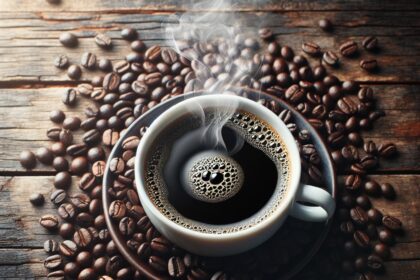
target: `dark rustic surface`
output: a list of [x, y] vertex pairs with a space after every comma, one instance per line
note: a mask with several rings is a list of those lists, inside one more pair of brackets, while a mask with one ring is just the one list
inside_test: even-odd
[[[115, 60], [120, 59], [129, 51], [128, 44], [119, 38], [119, 32], [123, 26], [132, 26], [139, 30], [141, 38], [148, 44], [157, 43], [164, 44], [161, 23], [168, 20], [168, 14], [193, 10], [198, 13], [206, 12], [198, 7], [193, 7], [178, 0], [129, 1], [97, 0], [62, 0], [62, 5], [50, 5], [44, 0], [0, 0], [0, 7], [0, 278], [24, 278], [43, 277], [46, 273], [42, 264], [45, 255], [41, 249], [43, 241], [49, 237], [47, 232], [37, 224], [40, 214], [56, 212], [49, 201], [43, 208], [34, 208], [28, 203], [29, 194], [35, 191], [41, 192], [48, 198], [52, 190], [52, 168], [39, 165], [35, 170], [28, 172], [21, 168], [17, 160], [20, 150], [33, 149], [48, 143], [45, 131], [51, 125], [48, 114], [53, 105], [63, 109], [67, 115], [80, 115], [87, 100], [81, 100], [80, 106], [73, 109], [66, 108], [60, 101], [60, 95], [66, 88], [75, 84], [66, 77], [65, 73], [52, 67], [52, 61], [56, 55], [66, 53], [73, 62], [79, 62], [81, 53], [88, 50]], [[420, 279], [420, 82], [420, 2], [407, 0], [395, 1], [346, 1], [342, 0], [326, 1], [262, 1], [257, 6], [256, 1], [242, 0], [233, 8], [246, 25], [271, 26], [281, 42], [285, 42], [298, 50], [302, 41], [308, 39], [317, 42], [324, 48], [335, 48], [348, 37], [360, 41], [365, 35], [377, 35], [381, 45], [381, 53], [370, 55], [377, 58], [382, 70], [377, 74], [365, 74], [358, 68], [358, 60], [346, 60], [343, 67], [334, 72], [342, 79], [353, 79], [373, 86], [378, 96], [379, 106], [388, 115], [376, 123], [374, 130], [365, 133], [366, 139], [373, 139], [378, 143], [392, 141], [398, 145], [400, 156], [392, 160], [384, 161], [374, 178], [381, 182], [391, 182], [398, 190], [398, 200], [391, 202], [376, 199], [375, 204], [382, 212], [398, 216], [404, 223], [406, 234], [398, 239], [398, 243], [393, 249], [393, 257], [387, 264], [387, 273], [379, 279]], [[64, 49], [59, 43], [57, 38], [62, 31], [71, 31], [81, 37], [78, 49]], [[104, 51], [97, 48], [92, 39], [98, 31], [108, 33], [114, 40], [115, 46], [112, 51]], [[335, 24], [335, 34], [327, 35], [317, 28], [316, 21], [324, 17], [330, 18]], [[82, 79], [89, 80], [95, 73], [85, 72]], [[220, 7], [221, 12], [227, 12], [226, 7]]]

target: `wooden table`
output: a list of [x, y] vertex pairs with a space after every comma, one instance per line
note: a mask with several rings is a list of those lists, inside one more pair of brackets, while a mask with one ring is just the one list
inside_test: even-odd
[[[48, 198], [53, 189], [52, 180], [54, 171], [49, 167], [39, 165], [32, 171], [23, 170], [18, 161], [19, 152], [25, 149], [35, 149], [48, 143], [45, 132], [51, 125], [48, 116], [50, 110], [55, 107], [62, 109], [68, 115], [80, 115], [88, 101], [84, 100], [74, 109], [67, 108], [60, 102], [60, 95], [67, 88], [77, 83], [68, 79], [64, 72], [53, 67], [53, 59], [60, 54], [66, 53], [73, 62], [79, 63], [82, 52], [89, 51], [113, 59], [122, 58], [129, 50], [128, 44], [120, 38], [119, 33], [122, 27], [130, 26], [139, 30], [140, 36], [147, 44], [162, 43], [161, 22], [167, 20], [169, 14], [194, 9], [199, 13], [205, 12], [176, 0], [123, 1], [105, 0], [62, 0], [60, 5], [50, 5], [44, 0], [0, 0], [0, 278], [23, 278], [44, 277], [46, 273], [42, 263], [45, 256], [42, 247], [43, 241], [50, 237], [46, 231], [37, 224], [40, 214], [55, 212], [53, 205], [48, 202], [41, 208], [33, 208], [28, 201], [29, 194], [40, 191]], [[301, 41], [310, 39], [329, 49], [337, 48], [341, 42], [349, 38], [360, 42], [365, 35], [376, 35], [379, 39], [382, 51], [376, 56], [381, 66], [380, 74], [366, 74], [359, 69], [357, 59], [348, 61], [334, 73], [342, 79], [352, 79], [372, 86], [378, 97], [378, 105], [388, 115], [377, 122], [374, 129], [365, 134], [366, 139], [373, 139], [378, 143], [391, 141], [397, 144], [400, 154], [396, 159], [385, 161], [372, 177], [379, 181], [392, 183], [398, 192], [398, 198], [394, 203], [379, 199], [374, 203], [382, 211], [399, 217], [404, 223], [406, 234], [398, 239], [398, 243], [393, 249], [392, 259], [387, 262], [387, 273], [379, 279], [396, 279], [415, 280], [420, 279], [420, 59], [420, 2], [407, 0], [391, 1], [334, 0], [312, 1], [273, 1], [263, 0], [258, 6], [252, 0], [241, 0], [234, 8], [238, 13], [236, 17], [244, 20], [244, 25], [271, 26], [280, 41], [290, 45], [296, 50], [300, 50]], [[71, 31], [79, 36], [79, 49], [64, 49], [56, 39], [62, 31]], [[115, 44], [113, 51], [105, 51], [98, 49], [93, 40], [96, 32], [105, 32], [111, 36]], [[335, 23], [335, 33], [326, 35], [316, 25], [317, 20], [326, 17]], [[95, 73], [85, 71], [82, 81], [89, 80]]]

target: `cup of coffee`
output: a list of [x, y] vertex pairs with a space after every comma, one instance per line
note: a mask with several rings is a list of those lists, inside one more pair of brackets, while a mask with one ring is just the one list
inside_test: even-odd
[[281, 119], [268, 109], [257, 103], [239, 96], [223, 94], [210, 94], [190, 98], [175, 105], [160, 115], [151, 125], [141, 139], [136, 155], [135, 182], [142, 205], [151, 222], [164, 236], [179, 246], [198, 255], [213, 256], [222, 256], [240, 253], [260, 245], [277, 231], [289, 215], [302, 220], [317, 222], [327, 221], [333, 214], [336, 202], [328, 192], [318, 187], [301, 184], [301, 163], [299, 151], [295, 139]]

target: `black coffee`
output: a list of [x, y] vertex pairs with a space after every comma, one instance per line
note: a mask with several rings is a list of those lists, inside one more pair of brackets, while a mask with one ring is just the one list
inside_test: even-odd
[[[146, 174], [146, 186], [149, 196], [162, 213], [181, 225], [198, 231], [218, 233], [235, 231], [253, 226], [269, 216], [272, 211], [279, 203], [288, 181], [289, 167], [287, 154], [278, 134], [267, 124], [253, 115], [243, 112], [237, 112], [227, 120], [221, 131], [224, 146], [217, 145], [213, 147], [215, 153], [237, 150], [228, 156], [239, 165], [242, 171], [239, 176], [243, 176], [240, 190], [228, 199], [214, 203], [197, 199], [189, 194], [185, 189], [182, 179], [183, 167], [188, 159], [204, 150], [208, 152], [209, 148], [195, 145], [201, 139], [194, 139], [180, 147], [178, 140], [190, 132], [201, 128], [202, 122], [192, 115], [186, 115], [176, 120], [157, 137], [157, 141], [147, 155]], [[195, 173], [199, 179], [214, 180], [214, 190], [221, 192], [224, 180], [231, 180], [235, 174], [225, 174], [225, 167], [218, 163], [212, 164], [210, 159], [210, 163], [202, 167], [198, 167]], [[168, 162], [173, 155], [180, 157], [178, 162], [170, 166], [171, 170], [166, 172]], [[206, 113], [206, 119], [212, 119], [212, 113], [209, 109]], [[189, 151], [184, 153], [171, 153], [172, 149]], [[203, 187], [203, 194], [209, 191]], [[237, 143], [244, 143], [238, 148]], [[280, 176], [277, 170], [281, 170]]]

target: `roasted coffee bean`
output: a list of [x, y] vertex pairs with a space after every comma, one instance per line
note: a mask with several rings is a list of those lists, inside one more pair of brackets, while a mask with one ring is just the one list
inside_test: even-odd
[[340, 231], [345, 234], [349, 235], [354, 233], [355, 232], [355, 228], [352, 222], [350, 221], [346, 221], [348, 222], [342, 222], [340, 225]]
[[105, 159], [105, 152], [102, 147], [93, 147], [88, 150], [87, 155], [89, 162], [96, 162], [96, 161]]
[[384, 183], [380, 185], [382, 194], [385, 198], [392, 200], [395, 199], [396, 195], [396, 193], [392, 185], [388, 183]]
[[92, 268], [84, 268], [79, 274], [77, 278], [79, 280], [95, 280], [97, 276], [95, 272]]
[[130, 65], [128, 61], [124, 60], [123, 60], [116, 62], [114, 65], [114, 71], [120, 75], [126, 72], [130, 69]]
[[337, 55], [332, 51], [326, 51], [323, 56], [322, 61], [329, 66], [337, 66], [339, 59]]
[[49, 230], [54, 230], [58, 228], [59, 222], [58, 218], [54, 215], [47, 214], [42, 216], [39, 221], [40, 225]]
[[362, 45], [365, 49], [369, 51], [373, 51], [373, 50], [377, 49], [378, 45], [378, 39], [374, 36], [370, 36], [368, 37], [367, 37], [362, 41]]
[[360, 159], [360, 164], [364, 167], [362, 168], [368, 169], [370, 170], [374, 168], [378, 165], [378, 161], [377, 157], [370, 155], [366, 155]]
[[121, 30], [121, 36], [123, 39], [131, 41], [131, 40], [135, 40], [137, 38], [138, 34], [136, 30], [132, 28], [125, 28]]
[[[177, 279], [184, 277], [186, 270], [185, 265], [180, 257], [174, 257], [176, 256], [172, 257], [168, 260], [168, 265], [167, 267], [169, 275]], [[217, 279], [222, 279], [220, 278], [214, 278]]]
[[150, 267], [157, 271], [161, 272], [165, 272], [167, 268], [167, 265], [165, 261], [161, 258], [157, 256], [150, 256], [148, 260]]
[[91, 244], [92, 240], [92, 235], [89, 230], [88, 230], [85, 228], [81, 228], [77, 230], [76, 230], [73, 236], [73, 239], [75, 243], [78, 247], [85, 248], [89, 246]]
[[306, 42], [302, 44], [302, 50], [306, 53], [312, 56], [317, 56], [319, 55], [321, 51], [320, 47], [316, 43], [310, 42]]
[[100, 132], [96, 129], [92, 129], [83, 134], [82, 138], [83, 142], [87, 144], [88, 145], [93, 145], [100, 141], [101, 140], [101, 136]]
[[60, 43], [65, 46], [68, 47], [73, 47], [77, 46], [78, 42], [78, 40], [76, 36], [73, 33], [67, 32], [60, 34], [59, 39]]
[[72, 278], [77, 278], [77, 277], [79, 273], [81, 268], [74, 262], [68, 262], [64, 267], [64, 271], [66, 275]]
[[74, 228], [73, 224], [67, 223], [62, 223], [59, 229], [59, 235], [64, 238], [68, 238], [72, 236], [74, 232]]
[[77, 98], [77, 93], [75, 89], [71, 88], [67, 90], [66, 90], [62, 96], [61, 101], [63, 101], [63, 103], [69, 106], [73, 106], [76, 104]]
[[63, 128], [70, 130], [76, 130], [80, 128], [81, 121], [80, 118], [76, 117], [68, 117], [64, 119], [63, 124]]
[[70, 170], [73, 174], [80, 175], [86, 172], [88, 168], [88, 162], [86, 158], [87, 157], [85, 157], [80, 156], [73, 159], [70, 165]]
[[88, 209], [91, 199], [86, 194], [80, 193], [78, 193], [69, 197], [71, 203], [78, 209], [83, 211], [84, 210]]
[[107, 146], [111, 146], [115, 145], [119, 138], [119, 132], [111, 129], [106, 129], [108, 130], [105, 130], [102, 136], [102, 140], [103, 144]]
[[377, 182], [373, 180], [370, 180], [365, 182], [364, 187], [365, 192], [370, 196], [372, 196], [376, 197], [380, 195], [381, 194], [381, 190], [380, 186]]
[[160, 255], [165, 256], [169, 254], [171, 250], [171, 244], [169, 241], [162, 237], [157, 237], [152, 239], [150, 244], [153, 251]]
[[[92, 190], [96, 183], [96, 179], [93, 173], [87, 172], [82, 177], [79, 182], [79, 189], [80, 189], [87, 192], [91, 190]], [[92, 168], [93, 170], [93, 167]]]
[[66, 171], [61, 171], [56, 174], [54, 178], [54, 184], [55, 188], [60, 189], [66, 189], [70, 187], [72, 180], [71, 175]]
[[73, 135], [68, 129], [64, 129], [60, 131], [59, 135], [59, 139], [61, 143], [65, 146], [68, 146], [72, 144], [73, 140]]
[[354, 240], [359, 247], [364, 248], [368, 248], [370, 244], [370, 239], [368, 235], [364, 232], [360, 230], [357, 230], [353, 235]]
[[362, 226], [367, 224], [368, 220], [368, 216], [364, 210], [361, 207], [357, 206], [356, 207], [351, 209], [350, 212], [350, 216], [353, 221], [358, 225], [360, 225]]
[[341, 131], [336, 131], [329, 135], [327, 139], [330, 144], [334, 147], [340, 147], [343, 143], [345, 139], [345, 136], [343, 132]]
[[398, 231], [401, 230], [402, 226], [402, 222], [398, 219], [392, 216], [387, 215], [382, 218], [382, 224], [389, 229], [394, 231]]
[[[107, 92], [105, 89], [106, 88], [96, 88], [92, 91], [91, 96], [91, 97], [94, 101], [101, 102], [102, 102], [104, 97], [106, 96]], [[102, 83], [103, 85], [103, 82]]]
[[49, 239], [50, 240], [46, 240], [43, 245], [44, 251], [49, 254], [56, 253], [58, 252], [59, 247], [59, 243], [57, 241]]
[[385, 228], [384, 228], [379, 231], [379, 239], [380, 241], [390, 245], [393, 244], [395, 240], [392, 232], [389, 230]]
[[69, 240], [65, 240], [59, 244], [59, 249], [60, 252], [63, 256], [71, 258], [75, 256], [78, 250], [77, 246], [73, 241]]
[[[86, 83], [82, 83], [77, 86], [77, 92], [83, 96], [86, 97], [90, 97], [90, 96], [93, 91], [94, 87], [90, 84]], [[93, 110], [89, 107], [86, 109], [91, 110]], [[89, 117], [91, 115], [85, 114]], [[86, 113], [86, 110], [85, 111]]]
[[90, 265], [92, 262], [92, 258], [91, 253], [90, 253], [87, 251], [82, 251], [81, 253], [80, 251], [76, 257], [76, 262], [79, 266], [83, 268], [86, 267], [90, 266]]
[[89, 52], [84, 52], [81, 58], [81, 64], [83, 67], [91, 70], [95, 68], [96, 66], [96, 55]]
[[[40, 156], [35, 156], [35, 154], [28, 150], [25, 150], [20, 153], [19, 159], [20, 163], [23, 167], [27, 169], [31, 169], [35, 167], [36, 165], [36, 159]], [[46, 155], [42, 155], [46, 152], [44, 151], [42, 151], [39, 155], [44, 157]], [[48, 160], [47, 156], [44, 160]]]
[[109, 210], [109, 214], [113, 219], [118, 220], [122, 219], [125, 216], [126, 212], [126, 206], [124, 202], [119, 200], [114, 200], [110, 205]]
[[103, 58], [102, 58], [98, 60], [98, 67], [100, 70], [105, 72], [111, 70], [112, 68], [112, 63], [109, 59]]
[[355, 163], [350, 166], [350, 168], [351, 172], [355, 174], [361, 175], [365, 175], [366, 173], [366, 171], [362, 164], [356, 163]]
[[133, 41], [130, 45], [130, 46], [133, 51], [140, 52], [144, 51], [145, 47], [145, 44], [140, 40], [137, 40]]
[[64, 144], [60, 142], [56, 142], [51, 145], [51, 149], [52, 153], [56, 156], [64, 156], [66, 152], [66, 148]]
[[318, 22], [318, 26], [324, 31], [328, 32], [332, 31], [333, 27], [333, 25], [329, 19], [324, 19], [326, 18], [319, 20]]
[[44, 204], [44, 196], [42, 194], [38, 193], [35, 193], [30, 195], [29, 200], [30, 201], [32, 205], [36, 206], [40, 206]]
[[114, 72], [112, 72], [105, 75], [102, 86], [103, 86], [103, 89], [108, 92], [112, 92], [116, 90], [117, 90], [118, 87], [120, 82], [120, 76], [116, 73]]
[[389, 248], [386, 244], [380, 243], [379, 243], [375, 245], [373, 249], [374, 253], [383, 259], [388, 259], [390, 256], [390, 252]]
[[63, 261], [61, 256], [57, 254], [55, 255], [53, 255], [46, 258], [44, 262], [44, 267], [50, 270], [55, 269], [56, 269], [62, 265]]
[[295, 104], [302, 100], [303, 97], [304, 99], [305, 94], [304, 90], [297, 85], [293, 85], [287, 89], [285, 93], [285, 97], [291, 102]]
[[110, 37], [102, 33], [100, 33], [95, 36], [95, 42], [99, 47], [104, 48], [106, 49], [111, 47], [112, 45], [112, 41]]
[[65, 118], [65, 114], [60, 110], [54, 110], [50, 112], [49, 117], [52, 122], [57, 123], [61, 123]]
[[372, 141], [367, 141], [369, 142], [366, 142], [363, 146], [365, 152], [369, 154], [376, 154], [377, 150], [376, 148], [376, 144]]
[[69, 167], [68, 161], [63, 157], [61, 156], [57, 156], [59, 157], [55, 157], [52, 164], [55, 170], [59, 172], [62, 171], [68, 171]]
[[66, 192], [64, 190], [60, 189], [58, 189], [51, 194], [50, 198], [51, 202], [52, 202], [56, 205], [60, 205], [61, 204], [66, 200], [67, 196]]
[[83, 143], [81, 144], [75, 144], [68, 147], [67, 147], [66, 151], [68, 155], [72, 157], [76, 157], [85, 155], [88, 150], [88, 148], [85, 143], [84, 145]]
[[61, 204], [57, 210], [59, 216], [63, 219], [68, 221], [73, 219], [76, 213], [76, 211], [73, 205], [69, 203], [63, 203], [65, 204]]
[[359, 65], [360, 65], [361, 68], [369, 72], [371, 72], [377, 69], [378, 68], [378, 64], [376, 59], [368, 59], [366, 60], [361, 60]]
[[131, 150], [136, 149], [140, 142], [140, 141], [139, 137], [135, 136], [130, 136], [123, 141], [122, 146], [124, 150]]
[[369, 198], [366, 195], [362, 194], [357, 197], [356, 200], [357, 205], [358, 205], [362, 208], [366, 210], [367, 210], [371, 207], [371, 203]]
[[76, 65], [71, 65], [67, 70], [67, 76], [71, 79], [76, 80], [80, 78], [82, 74], [82, 70], [81, 70], [80, 66]]
[[119, 223], [119, 229], [122, 235], [126, 237], [129, 237], [133, 235], [135, 231], [136, 227], [136, 223], [135, 222], [132, 218], [128, 217], [125, 217], [121, 219]]
[[60, 69], [65, 69], [67, 68], [69, 64], [69, 60], [67, 56], [65, 55], [59, 55], [59, 56], [55, 58], [54, 62], [54, 66]]
[[383, 157], [387, 158], [395, 156], [397, 154], [397, 150], [395, 145], [392, 143], [388, 143], [386, 144], [382, 144], [378, 146], [378, 152], [381, 157]]
[[145, 59], [149, 60], [150, 61], [154, 61], [158, 60], [161, 56], [161, 47], [157, 45], [154, 45], [147, 49], [145, 53]]
[[115, 158], [111, 159], [109, 166], [111, 172], [115, 174], [120, 174], [124, 171], [125, 165], [124, 161], [120, 158]]
[[106, 270], [107, 274], [116, 275], [116, 274], [120, 268], [121, 269], [123, 265], [123, 260], [121, 256], [117, 255], [114, 256], [108, 259], [108, 261], [106, 265]]
[[360, 176], [352, 174], [353, 175], [348, 175], [345, 180], [345, 186], [347, 190], [354, 191], [358, 191], [362, 185], [362, 180]]
[[349, 57], [355, 55], [358, 51], [358, 47], [356, 42], [352, 41], [348, 41], [344, 43], [340, 46], [340, 51], [343, 56], [345, 56]]
[[94, 199], [90, 202], [89, 207], [89, 212], [93, 215], [99, 215], [102, 210], [102, 208], [101, 201], [98, 199]]

